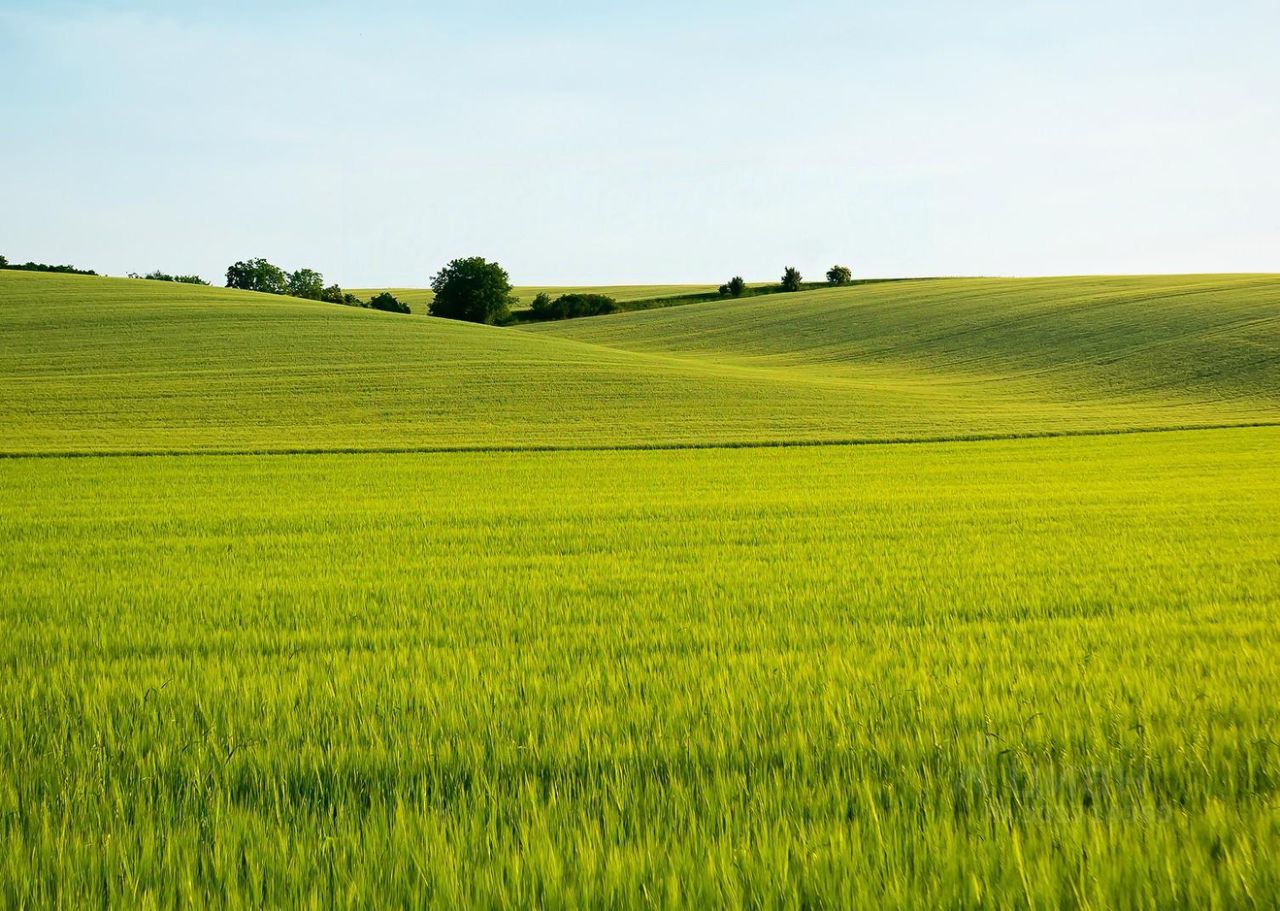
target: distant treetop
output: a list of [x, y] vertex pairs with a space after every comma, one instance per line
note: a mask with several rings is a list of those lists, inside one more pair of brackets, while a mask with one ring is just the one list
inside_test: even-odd
[[226, 274], [226, 287], [236, 289], [274, 294], [285, 294], [288, 286], [288, 278], [283, 270], [261, 258], [238, 262], [229, 267]]
[[849, 267], [840, 265], [836, 265], [827, 271], [826, 276], [828, 283], [832, 285], [849, 285], [852, 281], [852, 273]]

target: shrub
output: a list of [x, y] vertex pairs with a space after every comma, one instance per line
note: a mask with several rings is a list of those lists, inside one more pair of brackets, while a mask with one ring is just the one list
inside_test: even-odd
[[801, 274], [796, 268], [788, 266], [785, 270], [781, 282], [781, 287], [784, 292], [795, 292], [801, 290], [802, 282], [802, 278]]
[[373, 309], [382, 311], [407, 314], [411, 312], [409, 306], [396, 298], [389, 292], [384, 291], [370, 299], [368, 306]]
[[849, 285], [852, 281], [852, 275], [851, 270], [846, 266], [836, 265], [827, 271], [826, 277], [829, 284], [838, 286], [843, 285]]
[[263, 259], [259, 258], [235, 263], [226, 272], [226, 287], [231, 288], [275, 294], [283, 294], [287, 292], [288, 280], [284, 271]]
[[721, 296], [740, 297], [747, 293], [748, 288], [745, 280], [740, 276], [735, 276], [730, 281], [719, 288], [719, 292]]
[[541, 294], [533, 301], [532, 310], [535, 318], [542, 320], [557, 320], [600, 315], [616, 312], [619, 308], [617, 303], [613, 298], [606, 295], [589, 293], [569, 293], [561, 296], [553, 301], [545, 294]]
[[429, 314], [435, 316], [487, 324], [493, 324], [507, 320], [510, 314], [510, 307], [514, 300], [508, 274], [499, 264], [477, 256], [453, 260], [431, 279], [431, 287], [436, 296], [429, 306]]

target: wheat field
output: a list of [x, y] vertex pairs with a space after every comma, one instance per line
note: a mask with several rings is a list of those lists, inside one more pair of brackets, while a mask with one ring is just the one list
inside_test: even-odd
[[7, 907], [1207, 908], [1274, 907], [1280, 882], [1280, 277], [1230, 276], [929, 281], [812, 291], [502, 330], [158, 282], [0, 274], [0, 905]]

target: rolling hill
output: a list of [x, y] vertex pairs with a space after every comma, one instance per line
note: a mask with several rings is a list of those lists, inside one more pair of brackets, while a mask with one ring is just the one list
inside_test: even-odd
[[[1280, 652], [1279, 276], [923, 281], [816, 291], [505, 329], [159, 282], [0, 272], [0, 431], [0, 557], [0, 907], [1231, 908], [1278, 893]], [[765, 445], [948, 438], [913, 446]], [[1121, 436], [1118, 431], [1177, 426], [1224, 429]], [[1079, 438], [971, 440], [980, 436], [1088, 434]]]
[[234, 452], [687, 446], [956, 438], [1280, 422], [1280, 276], [921, 281], [804, 292], [509, 329], [412, 318], [266, 295], [123, 279], [0, 272], [0, 419], [7, 431], [0, 452], [20, 453]]

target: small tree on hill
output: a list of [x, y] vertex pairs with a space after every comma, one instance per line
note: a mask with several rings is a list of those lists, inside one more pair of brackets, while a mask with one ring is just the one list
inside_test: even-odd
[[0, 254], [0, 269], [7, 268], [9, 264], [7, 258]]
[[788, 266], [785, 270], [781, 282], [781, 287], [784, 292], [795, 292], [801, 290], [802, 282], [802, 278], [801, 274], [796, 268]]
[[735, 298], [743, 296], [747, 291], [747, 285], [744, 279], [740, 276], [736, 276], [718, 289], [721, 296], [730, 296]]
[[287, 282], [287, 294], [295, 297], [312, 300], [321, 300], [324, 293], [323, 275], [307, 267], [290, 273]]
[[511, 305], [515, 301], [507, 272], [497, 262], [490, 262], [481, 257], [454, 259], [430, 280], [435, 296], [429, 307], [429, 314], [435, 316], [487, 324], [499, 323], [508, 319]]
[[400, 301], [389, 292], [384, 291], [370, 299], [368, 306], [373, 309], [388, 312], [407, 314], [411, 312], [408, 305]]
[[285, 294], [287, 287], [287, 276], [283, 270], [261, 258], [234, 263], [226, 272], [226, 287], [231, 288], [275, 294]]
[[826, 277], [829, 284], [838, 286], [851, 284], [852, 280], [852, 275], [851, 270], [846, 266], [836, 265], [827, 271]]

